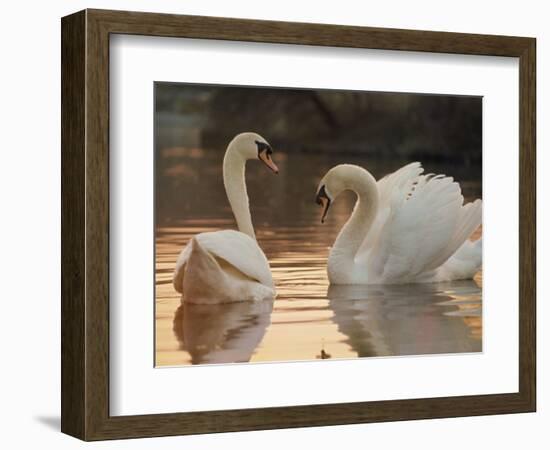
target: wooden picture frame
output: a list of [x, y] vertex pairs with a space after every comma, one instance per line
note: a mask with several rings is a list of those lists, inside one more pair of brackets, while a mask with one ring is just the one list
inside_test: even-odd
[[[532, 38], [281, 22], [99, 10], [86, 10], [62, 18], [62, 364], [62, 431], [80, 439], [91, 440], [175, 435], [436, 418], [536, 411], [536, 301], [535, 120], [535, 79], [536, 41]], [[519, 391], [514, 393], [265, 408], [130, 416], [109, 416], [109, 38], [110, 34], [127, 34], [358, 48], [513, 57], [519, 57], [520, 100], [519, 105], [520, 129], [519, 152], [520, 169], [519, 238], [520, 245], [519, 272]]]

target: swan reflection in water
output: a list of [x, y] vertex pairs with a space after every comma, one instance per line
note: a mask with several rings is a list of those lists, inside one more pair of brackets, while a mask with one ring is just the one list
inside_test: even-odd
[[191, 358], [191, 364], [208, 364], [248, 362], [259, 344], [263, 338], [267, 328], [271, 322], [271, 314], [273, 307], [273, 301], [265, 300], [266, 301], [217, 304], [194, 304], [182, 302], [174, 315], [173, 330], [179, 343], [180, 349], [188, 352]]
[[[301, 300], [307, 303], [298, 307], [316, 306], [310, 313], [316, 315], [314, 320], [307, 323], [307, 328], [302, 321], [295, 324], [301, 330], [295, 333], [288, 322], [288, 308], [296, 308], [295, 300], [276, 299], [275, 310], [273, 301], [250, 302], [205, 305], [184, 303], [179, 306], [173, 318], [173, 329], [179, 348], [188, 359], [180, 363], [193, 364], [213, 364], [292, 359], [288, 354], [296, 355], [295, 347], [308, 352], [308, 359], [324, 359], [323, 351], [332, 358], [349, 358], [351, 354], [361, 357], [476, 352], [482, 351], [481, 288], [473, 281], [453, 281], [455, 282], [402, 285], [335, 285], [328, 288], [326, 299]], [[264, 353], [276, 341], [279, 346], [275, 355]]]
[[400, 355], [411, 355], [481, 351], [481, 288], [472, 280], [441, 283], [367, 286], [369, 285], [331, 285], [327, 293], [330, 308], [334, 314], [332, 319], [339, 331], [347, 337], [347, 342], [360, 357]]

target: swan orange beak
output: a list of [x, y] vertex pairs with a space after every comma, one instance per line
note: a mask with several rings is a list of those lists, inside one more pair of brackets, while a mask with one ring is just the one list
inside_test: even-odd
[[276, 174], [278, 174], [279, 170], [277, 166], [273, 161], [270, 154], [265, 150], [261, 152], [260, 152], [258, 156], [261, 161], [270, 169]]

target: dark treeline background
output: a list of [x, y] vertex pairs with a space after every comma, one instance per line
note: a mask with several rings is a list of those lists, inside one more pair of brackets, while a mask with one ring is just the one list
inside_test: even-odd
[[158, 143], [161, 148], [180, 146], [208, 148], [224, 148], [234, 135], [242, 131], [256, 131], [265, 137], [275, 147], [287, 152], [335, 152], [367, 155], [379, 159], [420, 160], [425, 163], [432, 161], [480, 165], [482, 140], [482, 118], [481, 97], [326, 90], [263, 88], [183, 84], [179, 83], [156, 83], [157, 122], [163, 129], [156, 135], [162, 140]]
[[[324, 90], [258, 88], [165, 83], [155, 83], [155, 134], [156, 218], [158, 225], [176, 224], [191, 218], [224, 218], [231, 224], [232, 214], [227, 201], [222, 181], [222, 160], [227, 145], [236, 134], [246, 131], [258, 132], [273, 145], [275, 160], [281, 170], [276, 178], [261, 164], [247, 163], [246, 176], [254, 223], [262, 229], [277, 223], [287, 224], [302, 218], [307, 222], [318, 215], [317, 206], [313, 200], [319, 179], [334, 165], [344, 163], [358, 164], [379, 178], [412, 161], [421, 161], [427, 173], [442, 173], [453, 177], [460, 183], [465, 199], [481, 198], [482, 98], [475, 97]], [[339, 200], [338, 207], [346, 208], [353, 204], [353, 197], [350, 193], [347, 203]]]

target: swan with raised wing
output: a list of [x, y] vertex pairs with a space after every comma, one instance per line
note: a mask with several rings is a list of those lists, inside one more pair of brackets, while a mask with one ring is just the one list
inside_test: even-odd
[[378, 181], [366, 170], [358, 166], [346, 164], [336, 166], [329, 170], [319, 184], [315, 201], [323, 207], [322, 221], [324, 221], [330, 206], [341, 192], [348, 190], [355, 192], [357, 199], [353, 212], [337, 237], [328, 257], [328, 276], [331, 284], [394, 284], [447, 281], [472, 278], [481, 267], [482, 257], [482, 239], [473, 242], [468, 239], [480, 225], [482, 216], [482, 203], [479, 199], [465, 205], [459, 184], [450, 177], [442, 175], [424, 174], [420, 163], [416, 162], [407, 165]]
[[177, 260], [173, 278], [173, 285], [177, 292], [182, 293], [182, 301], [201, 304], [224, 303], [242, 301], [252, 301], [275, 298], [275, 291], [272, 276], [267, 258], [257, 243], [251, 217], [245, 181], [245, 166], [247, 160], [260, 160], [275, 173], [279, 171], [272, 159], [272, 148], [265, 139], [256, 133], [246, 132], [238, 135], [230, 142], [226, 150], [223, 162], [223, 180], [227, 196], [238, 226], [239, 231], [229, 230], [202, 233], [195, 235], [181, 252]]

